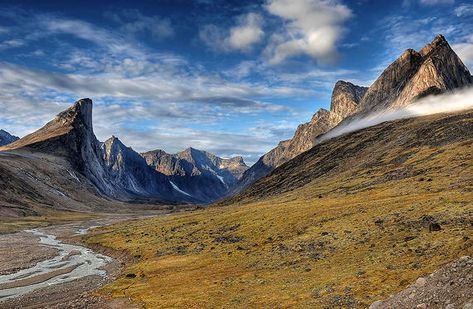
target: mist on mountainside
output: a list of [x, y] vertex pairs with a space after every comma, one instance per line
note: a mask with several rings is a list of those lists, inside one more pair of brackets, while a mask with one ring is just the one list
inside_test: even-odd
[[353, 132], [358, 130], [376, 125], [385, 122], [394, 120], [424, 116], [442, 113], [452, 113], [473, 108], [473, 88], [468, 88], [442, 94], [425, 97], [412, 104], [395, 109], [391, 109], [381, 112], [374, 113], [367, 116], [350, 120], [346, 123], [341, 124], [319, 138], [320, 143], [347, 133]]

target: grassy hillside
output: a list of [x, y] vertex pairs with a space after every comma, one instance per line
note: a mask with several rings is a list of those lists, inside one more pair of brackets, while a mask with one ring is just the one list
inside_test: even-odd
[[99, 292], [116, 297], [128, 297], [148, 308], [171, 307], [217, 308], [226, 307], [264, 308], [295, 307], [303, 308], [312, 307], [365, 307], [373, 301], [384, 298], [460, 256], [473, 255], [473, 112], [460, 114], [433, 116], [384, 124], [329, 141], [283, 165], [242, 195], [233, 198], [228, 206], [120, 224], [99, 230], [85, 240], [90, 244], [98, 244], [129, 252], [136, 262], [127, 266], [123, 276]]

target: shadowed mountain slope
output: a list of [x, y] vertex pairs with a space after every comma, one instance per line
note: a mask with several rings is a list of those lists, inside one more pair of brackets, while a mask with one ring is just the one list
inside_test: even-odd
[[241, 177], [244, 171], [248, 168], [241, 157], [236, 157], [228, 159], [223, 159], [208, 152], [191, 148], [185, 150], [176, 154], [169, 154], [161, 150], [146, 152], [141, 154], [146, 160], [147, 164], [155, 170], [168, 176], [172, 183], [185, 192], [203, 202], [210, 202], [222, 198], [229, 188], [235, 184]]
[[[448, 115], [437, 115], [393, 121], [381, 124], [337, 137], [319, 144], [277, 168], [266, 177], [262, 178], [241, 194], [224, 201], [225, 205], [240, 202], [246, 203], [263, 199], [300, 188], [315, 181], [320, 184], [325, 180], [339, 178], [343, 179], [343, 183], [336, 189], [320, 193], [324, 196], [336, 193], [341, 194], [348, 194], [389, 182], [393, 182], [433, 172], [437, 169], [445, 169], [448, 163], [438, 167], [433, 166], [428, 169], [416, 169], [416, 164], [409, 164], [411, 157], [422, 151], [433, 151], [432, 158], [446, 150], [435, 150], [459, 143], [464, 148], [473, 147], [473, 110], [461, 113]], [[462, 164], [471, 170], [473, 166], [472, 152], [465, 152], [461, 157]], [[473, 173], [466, 173], [463, 185], [465, 190], [473, 190]], [[352, 180], [356, 185], [348, 185]], [[458, 182], [456, 186], [462, 185]]]
[[346, 117], [356, 112], [358, 103], [363, 96], [367, 89], [344, 81], [338, 81], [335, 86], [332, 95], [330, 111], [322, 109], [315, 113], [310, 122], [299, 125], [292, 139], [288, 140], [282, 141], [273, 149], [264, 155], [250, 168], [245, 172], [239, 182], [230, 190], [231, 194], [235, 194], [242, 191], [258, 179], [265, 176], [276, 167], [291, 159], [314, 146], [316, 142], [316, 137], [330, 130]]
[[[81, 99], [72, 106], [59, 114], [51, 121], [39, 130], [16, 141], [0, 148], [0, 154], [7, 156], [11, 159], [26, 154], [28, 155], [23, 157], [26, 161], [29, 157], [33, 161], [38, 158], [49, 157], [53, 162], [60, 161], [64, 164], [65, 175], [59, 175], [52, 174], [47, 177], [60, 179], [70, 173], [75, 180], [80, 174], [84, 178], [79, 182], [86, 186], [88, 191], [92, 191], [101, 196], [118, 200], [145, 200], [157, 202], [194, 202], [198, 200], [189, 197], [173, 187], [166, 176], [148, 167], [145, 160], [137, 153], [126, 147], [117, 139], [113, 138], [105, 143], [100, 143], [94, 135], [92, 123], [92, 101], [88, 99]], [[47, 169], [48, 161], [44, 161], [45, 165], [41, 170]], [[56, 173], [59, 167], [53, 169]]]
[[7, 132], [7, 131], [0, 129], [0, 146], [3, 146], [11, 143], [19, 139], [17, 136], [14, 136]]

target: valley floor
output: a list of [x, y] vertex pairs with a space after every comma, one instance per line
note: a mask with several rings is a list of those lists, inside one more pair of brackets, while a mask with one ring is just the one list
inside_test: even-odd
[[[329, 197], [300, 199], [291, 193], [282, 198], [244, 206], [210, 209], [192, 213], [162, 217], [109, 227], [87, 239], [88, 244], [99, 244], [119, 250], [125, 250], [139, 259], [127, 267], [122, 277], [104, 288], [101, 293], [115, 297], [128, 297], [148, 308], [169, 307], [194, 307], [198, 308], [243, 307], [275, 308], [280, 307], [364, 307], [403, 289], [417, 279], [464, 255], [473, 255], [473, 193], [453, 190], [449, 192], [423, 192], [419, 194], [402, 194], [399, 187], [386, 189], [375, 195], [369, 192], [333, 198]], [[436, 222], [442, 230], [435, 231]]]
[[94, 231], [85, 241], [90, 245], [99, 245], [127, 252], [136, 259], [126, 267], [122, 276], [101, 290], [102, 295], [128, 298], [147, 308], [337, 308], [365, 308], [375, 301], [386, 298], [445, 265], [465, 255], [473, 256], [473, 206], [471, 142], [461, 142], [451, 145], [418, 148], [406, 157], [399, 149], [391, 148], [379, 159], [380, 164], [364, 170], [344, 172], [316, 179], [300, 188], [277, 195], [233, 205], [115, 225]]
[[[64, 214], [59, 212], [49, 217], [28, 218], [21, 220], [11, 221], [8, 228], [17, 232], [0, 234], [0, 308], [70, 308], [134, 308], [134, 305], [123, 299], [110, 300], [94, 295], [93, 292], [119, 275], [123, 267], [123, 263], [128, 259], [127, 255], [119, 252], [105, 251], [100, 254], [82, 246], [81, 239], [90, 229], [123, 221], [141, 219], [161, 214], [155, 211], [144, 214], [96, 215]], [[1, 232], [5, 232], [5, 218], [1, 224], [4, 228]], [[25, 230], [18, 231], [21, 227]]]

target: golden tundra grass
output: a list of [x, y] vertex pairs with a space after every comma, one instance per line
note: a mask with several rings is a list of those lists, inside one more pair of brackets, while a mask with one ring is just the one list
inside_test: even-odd
[[[369, 174], [361, 170], [354, 175], [342, 174], [318, 179], [294, 191], [246, 205], [235, 205], [118, 224], [98, 231], [86, 240], [90, 244], [99, 244], [119, 250], [126, 250], [136, 261], [127, 266], [121, 278], [103, 288], [100, 293], [114, 297], [128, 297], [147, 308], [232, 308], [278, 308], [295, 307], [300, 308], [367, 307], [371, 302], [387, 297], [458, 257], [473, 254], [473, 207], [471, 143], [458, 143], [443, 147], [444, 153], [438, 153], [439, 148], [421, 148], [404, 163], [424, 172], [418, 176], [371, 185], [367, 188], [345, 192], [339, 188], [356, 188], [359, 184], [378, 178], [383, 173], [373, 168]], [[387, 164], [403, 153], [393, 148], [382, 160]], [[441, 223], [442, 231], [429, 232], [429, 222]], [[126, 274], [136, 274], [135, 278], [127, 278]]]
[[97, 217], [99, 215], [74, 212], [60, 211], [53, 211], [47, 212], [47, 211], [41, 216], [30, 216], [18, 218], [0, 218], [0, 234], [9, 233], [20, 231], [26, 229], [39, 227], [43, 227], [55, 224], [66, 223], [72, 221], [76, 221], [90, 219]]

